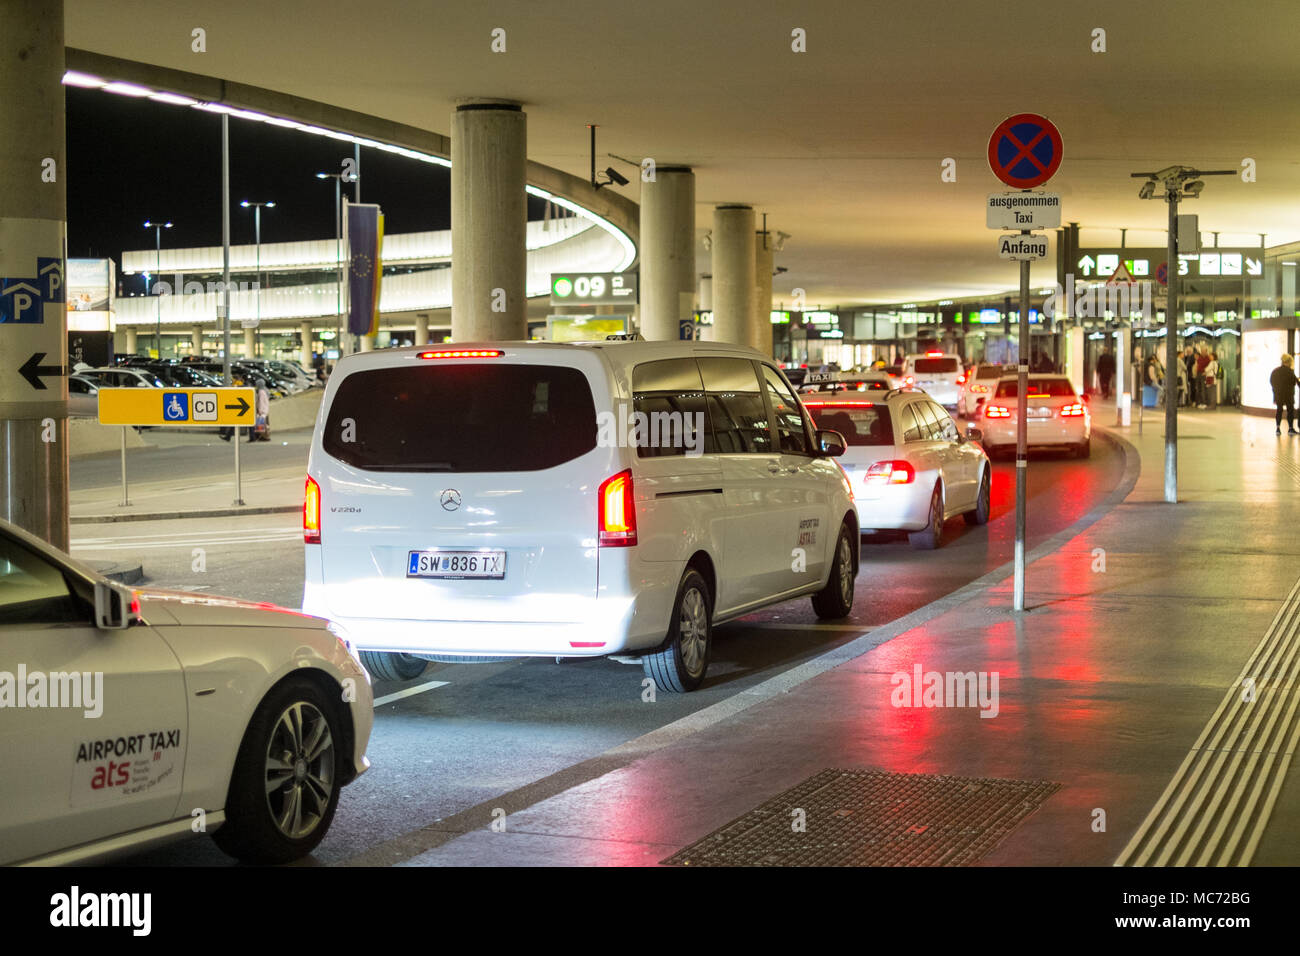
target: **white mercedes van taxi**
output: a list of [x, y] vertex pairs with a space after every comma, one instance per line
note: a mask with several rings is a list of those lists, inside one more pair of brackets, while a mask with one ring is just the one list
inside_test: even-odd
[[708, 667], [712, 626], [770, 604], [809, 594], [820, 617], [843, 618], [852, 608], [860, 530], [850, 484], [835, 458], [845, 450], [843, 436], [815, 428], [776, 364], [752, 349], [705, 342], [610, 341], [589, 343], [484, 343], [382, 350], [346, 356], [330, 378], [310, 449], [304, 511], [306, 566], [303, 610], [345, 624], [365, 659], [383, 665], [376, 653], [456, 660], [509, 657], [640, 654], [646, 673], [666, 692], [698, 688]]

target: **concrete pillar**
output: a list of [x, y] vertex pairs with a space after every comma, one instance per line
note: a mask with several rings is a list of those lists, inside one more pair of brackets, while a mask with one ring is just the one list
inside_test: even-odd
[[0, 381], [0, 516], [65, 551], [68, 546], [68, 467], [66, 287], [66, 164], [64, 91], [60, 81], [64, 71], [64, 5], [43, 0], [6, 0], [0, 11], [0, 184], [0, 276], [26, 278], [40, 293], [14, 293], [8, 306], [30, 321], [7, 323], [0, 330], [0, 351], [5, 365]]
[[359, 352], [369, 352], [374, 350], [375, 346], [375, 336], [362, 335], [358, 337], [359, 347]]
[[133, 326], [125, 328], [125, 350], [127, 354], [135, 354], [137, 351], [137, 329]]
[[416, 346], [423, 346], [429, 343], [429, 316], [426, 314], [417, 314], [415, 318], [413, 344]]
[[756, 252], [755, 263], [755, 314], [749, 344], [769, 357], [773, 356], [773, 341], [770, 315], [772, 303], [772, 293], [774, 258], [773, 235], [760, 230], [755, 237]]
[[640, 213], [640, 332], [647, 340], [674, 340], [679, 338], [679, 321], [691, 319], [695, 295], [695, 180], [690, 167], [660, 165], [656, 169], [654, 182], [642, 183]]
[[193, 355], [200, 356], [203, 354], [203, 326], [195, 324], [192, 328], [191, 351]]
[[301, 322], [300, 329], [301, 344], [300, 351], [300, 362], [304, 368], [309, 371], [313, 370], [313, 326], [311, 320]]
[[755, 213], [749, 205], [724, 205], [715, 207], [712, 234], [712, 282], [714, 341], [732, 344], [752, 344], [755, 309], [756, 287]]
[[245, 327], [243, 331], [244, 333], [244, 348], [245, 356], [249, 358], [255, 357], [256, 351], [256, 343], [257, 329]]
[[455, 342], [525, 339], [527, 335], [525, 286], [526, 274], [526, 116], [518, 105], [499, 102], [469, 102], [457, 107], [452, 116], [451, 218], [453, 243], [452, 264], [452, 335]]
[[712, 275], [708, 274], [704, 274], [699, 277], [698, 294], [699, 309], [702, 311], [711, 311], [713, 306], [712, 281]]

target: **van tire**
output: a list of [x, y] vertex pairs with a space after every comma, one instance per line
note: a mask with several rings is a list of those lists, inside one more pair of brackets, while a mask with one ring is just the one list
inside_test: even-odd
[[929, 510], [929, 520], [927, 524], [922, 530], [909, 533], [909, 541], [913, 547], [922, 550], [935, 550], [942, 546], [944, 521], [943, 512], [943, 501], [940, 486], [936, 484], [931, 499]]
[[[663, 692], [682, 693], [696, 690], [703, 682], [708, 666], [711, 647], [712, 597], [704, 577], [694, 568], [687, 567], [679, 584], [666, 639], [658, 650], [642, 655], [643, 672]], [[684, 621], [693, 621], [694, 640], [688, 635], [684, 641], [682, 625]]]
[[411, 654], [361, 651], [360, 656], [364, 666], [374, 678], [389, 681], [406, 681], [420, 676], [425, 671], [428, 661]]
[[835, 545], [834, 555], [826, 586], [812, 596], [812, 606], [820, 619], [841, 619], [848, 616], [853, 606], [855, 574], [853, 568], [852, 533], [848, 523], [843, 523]]

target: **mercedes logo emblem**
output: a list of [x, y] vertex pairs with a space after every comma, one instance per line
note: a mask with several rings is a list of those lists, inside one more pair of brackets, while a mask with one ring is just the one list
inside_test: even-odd
[[449, 511], [457, 510], [460, 506], [461, 502], [461, 495], [456, 489], [445, 489], [440, 496], [440, 502], [443, 509]]

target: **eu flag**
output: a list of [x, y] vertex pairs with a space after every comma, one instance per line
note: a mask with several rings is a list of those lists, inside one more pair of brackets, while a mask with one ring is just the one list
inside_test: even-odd
[[377, 332], [382, 271], [381, 251], [383, 232], [383, 217], [377, 204], [350, 204], [346, 206], [348, 253], [348, 275], [349, 297], [348, 332], [360, 335], [372, 335]]

